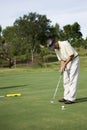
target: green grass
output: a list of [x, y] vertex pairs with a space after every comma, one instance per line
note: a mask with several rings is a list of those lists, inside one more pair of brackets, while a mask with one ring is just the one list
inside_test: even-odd
[[[59, 103], [57, 100], [62, 97], [63, 93], [62, 80], [61, 82], [59, 90], [55, 100], [54, 104], [50, 104], [50, 100], [54, 93], [56, 86], [58, 80], [59, 74], [57, 67], [57, 66], [53, 68], [53, 67], [49, 69], [50, 68], [35, 69], [25, 68], [5, 69], [1, 69], [0, 72], [0, 95], [4, 95], [8, 93], [20, 93], [23, 95], [19, 97], [8, 97], [0, 98], [0, 129], [3, 130], [87, 130], [87, 87], [86, 83], [87, 79], [87, 64], [83, 63], [87, 63], [87, 59], [83, 60], [82, 59], [81, 57], [81, 67], [78, 86], [77, 101], [77, 103], [70, 105], [64, 105], [63, 103]], [[63, 105], [65, 106], [65, 111], [61, 110], [61, 109], [62, 104]]]

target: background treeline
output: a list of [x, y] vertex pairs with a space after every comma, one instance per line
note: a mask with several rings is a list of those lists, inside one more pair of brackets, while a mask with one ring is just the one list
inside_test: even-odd
[[63, 26], [62, 30], [57, 22], [55, 25], [52, 25], [52, 24], [51, 20], [46, 17], [46, 15], [42, 15], [35, 13], [37, 12], [33, 13], [32, 12], [27, 15], [22, 16], [24, 17], [18, 17], [20, 18], [16, 19], [12, 26], [8, 26], [4, 29], [3, 30], [1, 25], [0, 28], [0, 66], [7, 66], [11, 67], [15, 65], [15, 66], [19, 64], [24, 64], [31, 65], [36, 63], [37, 64], [41, 65], [46, 62], [50, 62], [58, 60], [57, 59], [54, 52], [50, 52], [50, 50], [48, 50], [46, 46], [46, 42], [48, 38], [55, 38], [59, 40], [69, 40], [73, 47], [74, 46], [76, 48], [80, 55], [85, 56], [87, 55], [86, 51], [87, 47], [87, 37], [85, 40], [81, 32], [81, 28], [78, 22], [76, 22], [71, 25], [70, 24]]

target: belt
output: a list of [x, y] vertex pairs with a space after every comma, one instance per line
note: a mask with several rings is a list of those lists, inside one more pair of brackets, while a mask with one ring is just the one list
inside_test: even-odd
[[73, 59], [77, 58], [78, 56], [77, 54]]

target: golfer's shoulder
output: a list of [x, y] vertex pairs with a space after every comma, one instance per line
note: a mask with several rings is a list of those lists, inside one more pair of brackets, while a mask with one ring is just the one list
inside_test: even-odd
[[59, 43], [61, 46], [65, 46], [70, 44], [67, 40], [65, 41], [59, 41]]

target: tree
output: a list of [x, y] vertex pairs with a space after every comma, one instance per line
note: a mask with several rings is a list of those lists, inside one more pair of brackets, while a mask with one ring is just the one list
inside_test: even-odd
[[82, 33], [80, 31], [80, 26], [76, 21], [71, 27], [71, 31], [73, 39], [74, 40], [80, 38], [82, 38]]
[[2, 39], [2, 41], [0, 49], [0, 58], [1, 58], [8, 61], [10, 69], [14, 64], [14, 59], [10, 53], [9, 52], [10, 49], [9, 48], [6, 42], [5, 43], [5, 39]]
[[44, 44], [49, 34], [50, 30], [50, 22], [52, 22], [48, 19], [47, 19], [45, 15], [41, 15], [34, 13], [30, 13], [27, 15], [23, 15], [25, 16], [21, 17], [14, 22], [14, 26], [16, 29], [16, 34], [19, 40], [21, 41], [22, 45], [24, 44], [26, 49], [24, 49], [28, 51], [26, 52], [31, 52], [32, 58], [32, 63], [34, 59], [34, 53], [39, 51], [40, 47], [39, 46], [40, 43]]
[[11, 26], [9, 27], [10, 26], [6, 27], [7, 28], [2, 31], [2, 35], [3, 35], [1, 44], [2, 48], [1, 53], [2, 51], [1, 55], [1, 59], [2, 58], [8, 61], [9, 63], [9, 67], [12, 67], [14, 64], [15, 60], [14, 55], [15, 57], [15, 50], [18, 48], [15, 48], [15, 40], [14, 42], [15, 37], [14, 39], [15, 34], [14, 27]]
[[70, 42], [72, 39], [72, 29], [70, 28], [72, 28], [70, 24], [67, 25], [63, 27], [64, 31], [65, 38], [67, 41], [67, 38]]
[[69, 24], [64, 26], [63, 29], [64, 34], [65, 38], [66, 39], [70, 41], [71, 42], [76, 42], [74, 41], [80, 38], [82, 38], [82, 33], [80, 31], [80, 25], [76, 22], [72, 25]]

